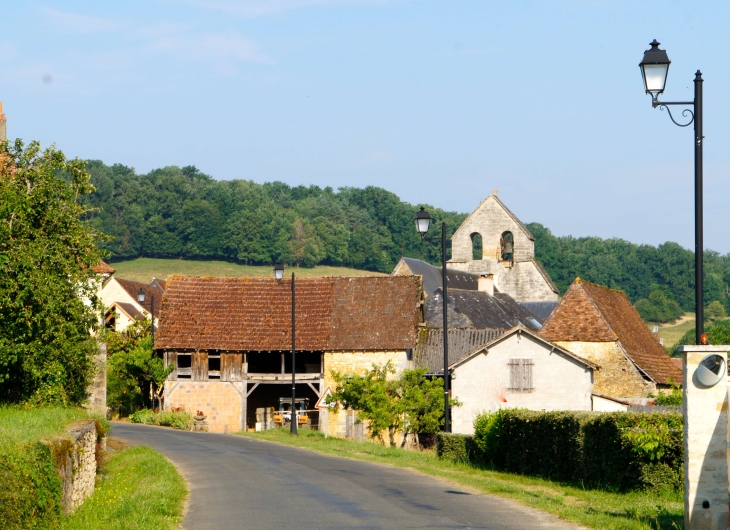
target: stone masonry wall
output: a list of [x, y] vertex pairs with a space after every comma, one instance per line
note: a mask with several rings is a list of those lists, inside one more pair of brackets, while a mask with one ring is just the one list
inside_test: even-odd
[[594, 392], [616, 398], [642, 398], [647, 396], [649, 392], [656, 393], [656, 385], [643, 377], [634, 365], [627, 357], [623, 350], [617, 342], [555, 342], [559, 346], [576, 355], [599, 365], [600, 369], [595, 372], [594, 379]]
[[[373, 364], [383, 365], [391, 360], [399, 374], [403, 369], [412, 367], [412, 361], [408, 361], [406, 351], [376, 352], [358, 351], [356, 352], [325, 352], [325, 387], [335, 388], [335, 383], [331, 374], [333, 370], [343, 374], [352, 374], [361, 375], [371, 369]], [[346, 437], [346, 411], [341, 411], [338, 413], [330, 412], [328, 422], [328, 435], [342, 438]], [[401, 436], [395, 442], [400, 443]]]
[[499, 259], [501, 235], [506, 231], [511, 231], [514, 237], [514, 261], [522, 261], [534, 259], [534, 242], [530, 240], [520, 226], [504, 210], [501, 205], [490, 196], [464, 221], [452, 238], [452, 261], [456, 262], [471, 261], [473, 256], [471, 234], [476, 233], [481, 234], [483, 250], [482, 259], [495, 261]]
[[193, 414], [199, 410], [206, 414], [210, 432], [236, 432], [243, 429], [242, 420], [242, 402], [243, 382], [233, 382], [207, 381], [207, 382], [179, 379], [175, 381], [165, 381], [165, 410], [181, 406], [187, 411]]
[[89, 420], [75, 423], [67, 429], [66, 436], [56, 438], [49, 442], [52, 453], [57, 460], [58, 468], [62, 481], [62, 505], [64, 513], [68, 513], [74, 510], [84, 502], [94, 491], [97, 467], [96, 456], [96, 444], [97, 436], [95, 420]]

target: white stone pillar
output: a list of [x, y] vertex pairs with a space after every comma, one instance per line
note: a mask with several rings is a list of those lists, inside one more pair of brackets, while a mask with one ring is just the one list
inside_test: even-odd
[[[683, 380], [684, 396], [683, 401], [684, 423], [684, 470], [685, 474], [684, 517], [686, 530], [725, 530], [730, 528], [728, 504], [730, 497], [728, 490], [728, 413], [727, 354], [730, 346], [710, 345], [687, 345], [679, 348], [684, 357]], [[713, 386], [703, 384], [700, 377], [705, 368], [698, 370], [703, 359], [713, 354], [722, 357], [723, 364], [718, 383]]]

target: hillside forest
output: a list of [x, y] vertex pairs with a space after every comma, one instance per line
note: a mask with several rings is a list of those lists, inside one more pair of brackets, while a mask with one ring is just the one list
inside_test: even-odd
[[[389, 272], [403, 255], [440, 264], [440, 249], [421, 241], [411, 221], [418, 207], [402, 201], [394, 194], [378, 187], [343, 188], [292, 186], [279, 182], [260, 184], [245, 180], [216, 181], [193, 166], [160, 168], [143, 175], [124, 165], [109, 166], [100, 161], [87, 163], [96, 191], [86, 197], [87, 205], [95, 209], [89, 220], [94, 227], [114, 238], [104, 244], [112, 261], [146, 257], [175, 257], [200, 260], [221, 259], [250, 264], [292, 263], [306, 268], [319, 264]], [[694, 253], [671, 241], [655, 247], [621, 240], [590, 237], [555, 236], [543, 225], [535, 222], [526, 224], [535, 237], [536, 259], [543, 264], [562, 294], [576, 277], [625, 291], [645, 319], [658, 322], [672, 320], [685, 311], [694, 311]], [[718, 303], [730, 311], [730, 256], [707, 250], [705, 254], [705, 301]], [[435, 223], [446, 222], [449, 237], [468, 214], [449, 212], [425, 204]]]

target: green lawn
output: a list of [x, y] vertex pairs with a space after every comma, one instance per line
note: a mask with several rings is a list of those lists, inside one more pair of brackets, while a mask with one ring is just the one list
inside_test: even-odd
[[0, 442], [7, 442], [13, 444], [21, 444], [51, 438], [62, 433], [67, 425], [77, 420], [89, 418], [88, 412], [80, 408], [42, 407], [25, 408], [10, 406], [0, 407]]
[[330, 437], [326, 439], [316, 431], [302, 430], [299, 437], [293, 437], [281, 429], [254, 433], [238, 433], [257, 439], [277, 442], [309, 449], [325, 454], [413, 469], [426, 474], [446, 479], [483, 492], [509, 498], [524, 504], [556, 515], [563, 519], [600, 530], [637, 530], [674, 529], [683, 527], [683, 501], [681, 493], [664, 496], [642, 492], [618, 493], [586, 489], [574, 484], [566, 484], [494, 471], [477, 469], [471, 466], [439, 460], [433, 451], [418, 452], [401, 450], [372, 443], [359, 443]]
[[[173, 274], [179, 274], [197, 276], [232, 276], [273, 277], [273, 266], [251, 266], [221, 261], [206, 261], [175, 259], [164, 259], [141, 258], [133, 260], [109, 264], [116, 270], [115, 276], [125, 279], [146, 283], [150, 282], [153, 277], [164, 279]], [[383, 276], [383, 273], [353, 269], [342, 267], [318, 266], [313, 268], [293, 267], [288, 267], [284, 274], [288, 276], [293, 272], [302, 277], [341, 276]]]
[[161, 530], [178, 528], [182, 521], [187, 490], [184, 479], [173, 465], [160, 454], [148, 447], [140, 446], [114, 453], [103, 466], [93, 495], [83, 503], [75, 513], [61, 519], [60, 530], [97, 529], [138, 529]]

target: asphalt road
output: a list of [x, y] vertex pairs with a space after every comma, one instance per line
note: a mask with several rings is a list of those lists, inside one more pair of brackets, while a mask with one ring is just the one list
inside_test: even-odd
[[174, 463], [188, 481], [191, 495], [184, 523], [184, 529], [345, 529], [463, 528], [508, 530], [519, 529], [577, 529], [552, 516], [500, 498], [479, 494], [452, 483], [403, 469], [323, 455], [305, 450], [233, 435], [186, 432], [137, 424], [115, 423], [112, 437], [133, 445], [148, 445], [162, 453]]

